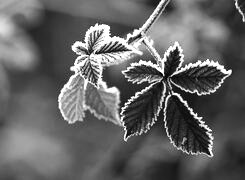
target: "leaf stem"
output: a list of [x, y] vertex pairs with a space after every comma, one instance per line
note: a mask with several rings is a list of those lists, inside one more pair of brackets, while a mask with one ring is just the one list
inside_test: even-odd
[[162, 67], [162, 62], [160, 61], [162, 61], [161, 57], [153, 45], [150, 41], [148, 37], [146, 37], [143, 39], [143, 43], [147, 48], [148, 50], [154, 58], [160, 67]]
[[140, 29], [141, 33], [142, 33], [146, 34], [152, 26], [160, 16], [165, 9], [168, 4], [171, 1], [169, 0], [161, 0], [160, 2], [151, 15]]
[[128, 42], [129, 44], [133, 43], [138, 40], [144, 37], [142, 36], [147, 33], [156, 21], [160, 16], [165, 9], [168, 4], [171, 1], [169, 0], [161, 0], [158, 5], [150, 16], [142, 26], [143, 27], [139, 28], [140, 29], [136, 31], [138, 32], [132, 34], [130, 38], [129, 37]]

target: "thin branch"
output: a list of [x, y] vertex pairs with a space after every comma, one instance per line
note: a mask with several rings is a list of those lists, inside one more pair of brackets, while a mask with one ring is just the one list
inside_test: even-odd
[[158, 5], [150, 16], [140, 29], [136, 31], [138, 32], [132, 34], [131, 37], [128, 38], [128, 42], [129, 44], [133, 43], [138, 40], [142, 38], [144, 34], [146, 34], [163, 12], [170, 1], [171, 0], [161, 0]]
[[161, 0], [160, 2], [151, 15], [140, 29], [141, 32], [145, 34], [147, 33], [152, 26], [160, 16], [165, 9], [168, 4], [171, 1], [169, 0]]

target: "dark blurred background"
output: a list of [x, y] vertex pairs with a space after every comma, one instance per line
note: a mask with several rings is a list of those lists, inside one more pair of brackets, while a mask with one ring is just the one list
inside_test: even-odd
[[[111, 123], [98, 120], [88, 113], [84, 122], [80, 122], [70, 125], [64, 121], [58, 109], [57, 98], [60, 90], [67, 81], [72, 73], [69, 69], [76, 57], [70, 47], [76, 40], [83, 40], [86, 30], [97, 22], [107, 24], [111, 26], [112, 35], [124, 37], [135, 28], [141, 26], [151, 13], [159, 1], [155, 0], [0, 0], [0, 180], [197, 180], [245, 180], [245, 29], [245, 25], [232, 0], [172, 0], [164, 13], [152, 29], [150, 33], [155, 41], [155, 46], [163, 56], [166, 49], [176, 41], [180, 43], [184, 51], [186, 63], [209, 59], [217, 61], [233, 71], [232, 76], [228, 78], [220, 89], [213, 95], [200, 97], [179, 91], [188, 102], [191, 107], [203, 118], [213, 131], [214, 139], [214, 158], [209, 158], [203, 155], [195, 156], [187, 155], [175, 149], [167, 137], [163, 124], [162, 112], [158, 121], [148, 133], [138, 137], [132, 137], [126, 144], [123, 140], [123, 129]], [[104, 70], [104, 78], [110, 86], [117, 86], [121, 92], [121, 105], [138, 90], [142, 89], [146, 85], [133, 85], [125, 80], [121, 72], [131, 63], [140, 59], [151, 60], [151, 56], [142, 48], [145, 52], [144, 56], [134, 58], [117, 66], [113, 66]]]

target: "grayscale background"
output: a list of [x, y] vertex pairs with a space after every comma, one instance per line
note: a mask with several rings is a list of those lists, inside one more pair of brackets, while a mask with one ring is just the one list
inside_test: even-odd
[[[111, 123], [97, 119], [88, 112], [85, 120], [71, 125], [64, 121], [58, 109], [57, 98], [60, 90], [67, 81], [72, 73], [69, 69], [77, 56], [71, 50], [71, 46], [75, 41], [84, 39], [84, 35], [87, 29], [96, 23], [104, 23], [111, 26], [112, 35], [124, 37], [135, 28], [140, 27], [151, 13], [159, 1], [155, 0], [0, 0], [0, 180], [198, 180], [245, 180], [245, 25], [234, 4], [234, 0], [172, 0], [164, 13], [151, 30], [150, 34], [155, 41], [155, 46], [162, 56], [169, 46], [178, 40], [184, 51], [186, 63], [209, 59], [218, 61], [228, 69], [232, 69], [233, 73], [215, 94], [199, 97], [195, 95], [179, 91], [192, 108], [198, 113], [213, 131], [214, 139], [214, 158], [209, 158], [203, 155], [193, 156], [185, 154], [173, 147], [168, 138], [164, 129], [162, 112], [155, 126], [147, 133], [141, 136], [130, 138], [126, 144], [123, 140], [123, 129]], [[104, 78], [110, 87], [115, 86], [121, 90], [121, 106], [137, 91], [145, 87], [145, 85], [133, 85], [127, 82], [121, 72], [131, 63], [142, 59], [151, 61], [151, 57], [142, 46], [145, 55], [105, 69]]]

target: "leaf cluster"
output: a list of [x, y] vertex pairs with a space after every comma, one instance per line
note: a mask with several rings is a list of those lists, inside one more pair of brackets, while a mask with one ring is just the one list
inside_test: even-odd
[[168, 135], [172, 143], [179, 149], [185, 152], [193, 154], [204, 153], [212, 157], [212, 141], [213, 139], [210, 128], [201, 120], [202, 118], [197, 116], [181, 96], [173, 91], [173, 85], [187, 92], [203, 95], [209, 94], [215, 92], [222, 84], [225, 78], [229, 76], [231, 72], [224, 69], [224, 67], [213, 61], [207, 60], [203, 62], [199, 61], [195, 63], [191, 63], [182, 68], [182, 65], [184, 56], [182, 53], [182, 49], [177, 42], [168, 49], [161, 60], [158, 64], [154, 64], [148, 61], [139, 61], [139, 63], [134, 63], [123, 72], [126, 78], [133, 83], [139, 84], [147, 81], [150, 85], [141, 91], [136, 93], [124, 106], [121, 113], [123, 125], [126, 131], [124, 138], [126, 140], [131, 136], [141, 134], [148, 131], [157, 120], [157, 118], [162, 108], [163, 110], [165, 127]]
[[87, 109], [99, 119], [108, 120], [116, 124], [124, 127], [125, 133], [124, 137], [125, 141], [130, 137], [136, 135], [140, 135], [147, 132], [158, 119], [158, 115], [163, 111], [164, 119], [164, 123], [167, 134], [174, 146], [186, 153], [196, 154], [203, 153], [212, 156], [212, 152], [213, 138], [211, 134], [211, 130], [193, 110], [183, 98], [178, 93], [174, 92], [173, 87], [176, 87], [186, 92], [194, 93], [200, 96], [214, 93], [221, 85], [226, 77], [231, 74], [231, 70], [227, 71], [219, 64], [211, 60], [207, 60], [203, 62], [199, 61], [183, 66], [184, 57], [182, 48], [177, 42], [167, 50], [162, 58], [157, 53], [153, 46], [148, 47], [155, 58], [157, 63], [141, 60], [136, 63], [132, 63], [123, 73], [129, 82], [140, 84], [145, 82], [149, 84], [146, 88], [138, 92], [126, 102], [119, 116], [119, 91], [116, 87], [108, 88], [106, 84], [102, 79], [102, 73], [104, 67], [120, 63], [128, 59], [134, 54], [142, 54], [138, 49], [139, 44], [148, 39], [137, 31], [133, 34], [128, 36], [127, 40], [117, 37], [110, 37], [110, 26], [97, 24], [89, 29], [86, 33], [84, 41], [77, 41], [72, 45], [72, 49], [78, 56], [71, 68], [74, 72], [67, 84], [63, 87], [59, 96], [59, 108], [65, 120], [71, 123], [78, 121], [83, 121]]
[[132, 46], [128, 45], [124, 39], [117, 37], [110, 37], [110, 27], [106, 25], [97, 25], [91, 27], [86, 33], [84, 41], [85, 42], [77, 41], [72, 45], [72, 49], [78, 56], [71, 69], [75, 73], [65, 85], [61, 91], [58, 101], [59, 101], [59, 108], [65, 120], [71, 123], [78, 121], [82, 121], [85, 116], [84, 110], [88, 110], [99, 119], [108, 120], [120, 126], [121, 124], [118, 111], [119, 107], [119, 91], [116, 87], [108, 88], [106, 84], [102, 79], [102, 75], [103, 67], [119, 63], [134, 53], [141, 53]]

